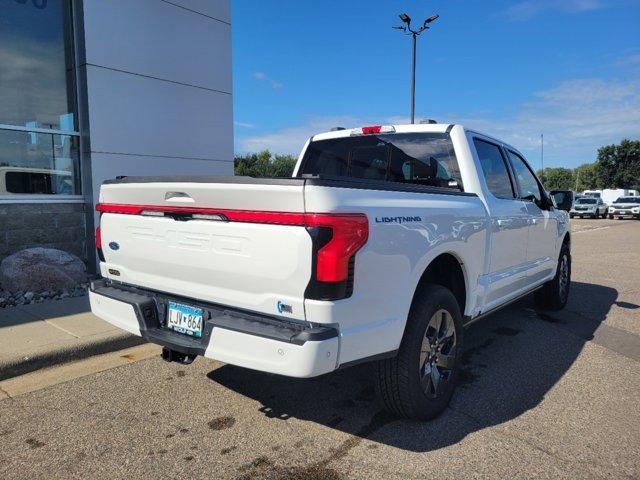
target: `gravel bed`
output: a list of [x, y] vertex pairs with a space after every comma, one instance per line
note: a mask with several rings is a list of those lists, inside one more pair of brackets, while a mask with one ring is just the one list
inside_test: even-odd
[[82, 283], [71, 289], [60, 291], [49, 290], [41, 292], [21, 291], [13, 292], [6, 290], [0, 289], [0, 308], [4, 308], [35, 303], [40, 303], [46, 300], [58, 300], [71, 297], [78, 297], [87, 295], [87, 289], [90, 283]]

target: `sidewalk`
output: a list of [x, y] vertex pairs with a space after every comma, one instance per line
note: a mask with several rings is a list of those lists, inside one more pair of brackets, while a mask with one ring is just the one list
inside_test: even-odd
[[52, 365], [107, 352], [122, 349], [143, 343], [142, 339], [121, 330], [95, 317], [90, 311], [88, 296], [56, 300], [50, 300], [40, 303], [0, 309], [0, 380], [2, 380]]

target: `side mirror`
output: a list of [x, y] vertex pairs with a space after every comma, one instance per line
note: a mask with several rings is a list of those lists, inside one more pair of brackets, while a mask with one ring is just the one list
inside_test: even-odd
[[572, 207], [574, 199], [574, 195], [572, 191], [568, 190], [554, 190], [550, 192], [550, 193], [557, 208], [566, 211], [570, 211]]

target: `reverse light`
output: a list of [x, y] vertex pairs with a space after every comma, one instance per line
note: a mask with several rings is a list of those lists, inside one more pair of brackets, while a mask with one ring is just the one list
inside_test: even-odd
[[160, 211], [148, 210], [144, 210], [140, 212], [140, 215], [145, 216], [163, 217], [164, 216], [164, 212]]

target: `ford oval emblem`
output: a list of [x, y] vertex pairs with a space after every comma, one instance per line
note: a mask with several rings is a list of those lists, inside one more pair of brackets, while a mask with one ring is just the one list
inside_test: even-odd
[[120, 247], [118, 243], [113, 241], [109, 243], [109, 247], [113, 250], [118, 250]]

